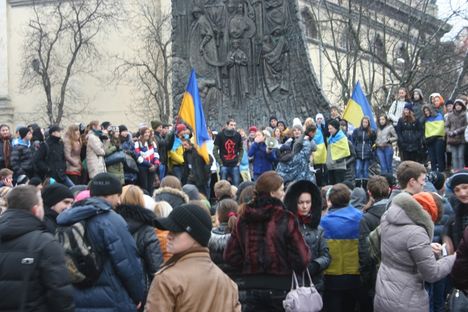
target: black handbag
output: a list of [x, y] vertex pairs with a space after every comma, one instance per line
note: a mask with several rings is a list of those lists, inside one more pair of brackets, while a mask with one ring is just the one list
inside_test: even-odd
[[447, 306], [447, 311], [452, 312], [468, 312], [468, 296], [462, 291], [458, 289], [453, 289], [453, 290], [448, 299]]

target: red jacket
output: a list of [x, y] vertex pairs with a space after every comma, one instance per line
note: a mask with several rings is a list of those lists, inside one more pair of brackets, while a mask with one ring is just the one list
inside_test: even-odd
[[256, 199], [245, 207], [245, 211], [239, 219], [236, 227], [233, 231], [225, 249], [224, 258], [227, 263], [236, 268], [240, 269], [241, 274], [285, 275], [290, 276], [293, 269], [300, 274], [307, 266], [311, 258], [311, 253], [304, 240], [299, 228], [298, 223], [294, 215], [285, 208], [280, 200], [269, 196], [264, 196]]

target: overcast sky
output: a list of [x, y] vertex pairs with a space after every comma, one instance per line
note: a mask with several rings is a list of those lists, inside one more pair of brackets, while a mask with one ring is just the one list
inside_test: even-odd
[[454, 11], [458, 13], [453, 17], [448, 21], [453, 27], [448, 37], [452, 37], [457, 35], [460, 30], [465, 26], [468, 26], [468, 0], [436, 0], [439, 8], [439, 18], [444, 19], [452, 15]]

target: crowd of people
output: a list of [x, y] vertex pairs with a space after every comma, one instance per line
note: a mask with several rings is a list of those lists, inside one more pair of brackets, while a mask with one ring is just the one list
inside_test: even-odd
[[[426, 104], [421, 90], [415, 89], [411, 95], [402, 87], [388, 113], [377, 117], [373, 128], [372, 116], [364, 116], [356, 129], [340, 116], [339, 108], [332, 107], [329, 113], [302, 120], [295, 118], [290, 125], [272, 116], [268, 125], [237, 129], [237, 122], [230, 118], [219, 132], [210, 128], [209, 161], [200, 155], [192, 139], [192, 130], [186, 123], [166, 124], [156, 120], [132, 133], [123, 125], [94, 121], [87, 125], [73, 124], [64, 130], [55, 124], [44, 130], [39, 125], [17, 126], [14, 136], [7, 125], [0, 125], [0, 292], [5, 296], [0, 302], [1, 311], [284, 311], [283, 301], [290, 290], [292, 274], [296, 272], [301, 282], [315, 287], [323, 300], [323, 311], [444, 311], [447, 303], [463, 298], [468, 285], [468, 173], [466, 168], [467, 118], [464, 99], [445, 102], [440, 94], [432, 94]], [[300, 277], [310, 273], [311, 283]]]

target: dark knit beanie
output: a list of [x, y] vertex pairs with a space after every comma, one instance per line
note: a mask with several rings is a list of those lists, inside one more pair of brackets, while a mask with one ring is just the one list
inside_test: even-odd
[[153, 130], [156, 130], [158, 127], [163, 125], [161, 121], [157, 120], [153, 120], [152, 122], [151, 120], [151, 126]]
[[30, 129], [26, 127], [21, 127], [18, 131], [19, 134], [21, 139], [23, 139], [28, 133], [29, 131], [30, 133]]
[[448, 183], [449, 187], [453, 190], [455, 187], [461, 184], [468, 184], [468, 169], [464, 169], [459, 171], [450, 177], [450, 179]]
[[62, 184], [58, 183], [54, 183], [45, 187], [42, 192], [42, 197], [44, 205], [49, 208], [52, 207], [61, 201], [68, 198], [73, 199], [74, 199], [73, 193], [71, 192], [69, 188]]
[[113, 175], [109, 173], [105, 172], [104, 173], [100, 173], [94, 177], [91, 181], [89, 185], [90, 194], [92, 197], [97, 196], [105, 196], [117, 194], [122, 194], [122, 187], [120, 181]]
[[330, 125], [337, 130], [340, 130], [340, 124], [338, 120], [334, 119], [333, 119], [329, 121], [328, 124], [329, 125]]
[[119, 132], [121, 133], [125, 131], [128, 131], [128, 128], [124, 125], [120, 125], [119, 128]]
[[172, 210], [168, 217], [155, 220], [155, 226], [160, 229], [178, 233], [182, 232], [186, 232], [202, 246], [206, 247], [211, 236], [211, 232], [212, 226], [211, 219], [207, 212], [199, 206], [191, 204], [184, 204]]
[[413, 104], [409, 103], [406, 103], [404, 107], [404, 109], [409, 109], [407, 110], [413, 111]]

